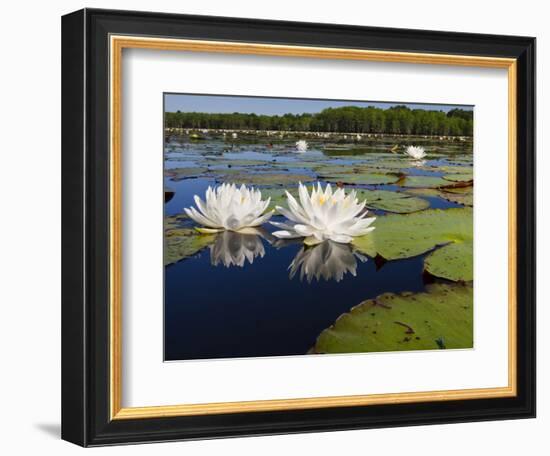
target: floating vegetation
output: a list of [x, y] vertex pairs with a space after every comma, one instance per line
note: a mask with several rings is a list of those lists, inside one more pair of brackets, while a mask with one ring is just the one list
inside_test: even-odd
[[429, 208], [430, 204], [427, 200], [410, 195], [406, 193], [400, 192], [381, 190], [367, 190], [359, 189], [357, 193], [359, 200], [365, 200], [368, 208], [377, 209], [400, 214], [416, 212]]
[[166, 177], [167, 177], [173, 181], [179, 181], [188, 178], [194, 178], [203, 175], [208, 171], [207, 168], [199, 167], [191, 167], [187, 168], [171, 168], [165, 169], [164, 173]]
[[[421, 115], [419, 110], [395, 105], [391, 110], [336, 106], [325, 112], [285, 115], [242, 113], [239, 98], [223, 96], [216, 105], [236, 103], [227, 113], [181, 112], [166, 114], [164, 139], [165, 247], [165, 360], [260, 356], [299, 355], [311, 348], [310, 353], [338, 353], [469, 348], [473, 347], [473, 171], [472, 110], [457, 108], [444, 113], [438, 105]], [[171, 95], [194, 98], [201, 95]], [[259, 102], [256, 96], [246, 103]], [[306, 131], [311, 128], [329, 131]]]
[[411, 195], [429, 197], [435, 197], [444, 199], [448, 201], [466, 206], [473, 207], [473, 186], [469, 185], [465, 186], [453, 186], [455, 187], [448, 186], [440, 188], [417, 188], [407, 189], [405, 193]]
[[463, 349], [473, 347], [473, 284], [467, 284], [435, 284], [427, 286], [426, 292], [418, 293], [385, 293], [373, 299], [366, 300], [339, 317], [333, 325], [320, 334], [311, 352], [316, 353], [350, 353], [417, 350]]
[[168, 265], [174, 263], [194, 255], [206, 247], [214, 242], [216, 238], [216, 234], [202, 234], [191, 228], [167, 228], [165, 232], [164, 265]]
[[453, 182], [472, 182], [473, 180], [473, 174], [471, 173], [462, 173], [460, 174], [448, 174], [441, 177], [444, 179]]
[[369, 172], [355, 172], [351, 173], [347, 173], [335, 174], [331, 176], [326, 176], [325, 179], [329, 182], [353, 185], [379, 185], [396, 183], [401, 179], [401, 175], [393, 173]]
[[473, 192], [465, 193], [458, 193], [446, 191], [442, 191], [439, 195], [440, 197], [452, 202], [466, 206], [472, 207], [474, 201]]
[[399, 184], [404, 187], [423, 188], [435, 188], [447, 185], [450, 183], [444, 179], [440, 177], [433, 176], [413, 175], [409, 175], [400, 181]]
[[395, 260], [413, 257], [432, 251], [426, 258], [424, 262], [425, 270], [435, 276], [454, 281], [468, 281], [473, 280], [473, 212], [471, 208], [442, 209], [431, 209], [404, 215], [388, 215], [376, 218], [375, 231], [369, 235], [362, 237], [354, 238], [353, 243], [358, 250], [372, 257], [379, 255], [387, 260]]
[[315, 180], [314, 176], [302, 174], [284, 173], [250, 173], [248, 174], [238, 174], [226, 177], [223, 181], [239, 184], [247, 184], [272, 186], [281, 185], [296, 184], [300, 182], [309, 182]]

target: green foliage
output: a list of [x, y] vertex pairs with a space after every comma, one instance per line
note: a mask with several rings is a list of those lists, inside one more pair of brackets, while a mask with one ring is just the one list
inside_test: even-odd
[[241, 173], [243, 174], [229, 175], [224, 178], [224, 181], [237, 184], [256, 185], [266, 185], [270, 186], [281, 185], [296, 184], [300, 182], [304, 183], [315, 180], [314, 177], [303, 174], [281, 173], [248, 173], [250, 174]]
[[436, 176], [416, 176], [408, 176], [403, 180], [399, 184], [405, 187], [418, 188], [435, 188], [446, 185], [450, 185], [450, 182]]
[[366, 171], [362, 172], [360, 171], [352, 173], [347, 173], [335, 174], [331, 176], [326, 176], [325, 179], [330, 182], [347, 184], [352, 185], [358, 184], [365, 185], [377, 185], [397, 183], [401, 176], [397, 174]]
[[166, 168], [164, 171], [165, 176], [169, 178], [174, 181], [179, 181], [188, 178], [192, 178], [200, 176], [206, 173], [208, 169], [201, 167], [190, 167], [188, 168]]
[[312, 351], [316, 353], [351, 353], [416, 350], [473, 348], [473, 288], [471, 284], [434, 284], [428, 286], [426, 292], [418, 293], [404, 293], [400, 294], [388, 293], [363, 302], [339, 317], [333, 325], [321, 333]]
[[397, 106], [387, 109], [378, 108], [371, 106], [364, 108], [353, 106], [346, 106], [337, 108], [328, 108], [316, 114], [306, 113], [302, 114], [264, 115], [237, 113], [166, 112], [165, 117], [165, 127], [169, 128], [249, 130], [306, 131], [340, 132], [344, 133], [375, 134], [379, 133], [409, 135], [430, 135], [473, 136], [473, 112], [456, 109], [448, 112], [418, 109], [411, 109], [405, 106]]
[[195, 254], [215, 241], [216, 235], [202, 234], [191, 228], [166, 227], [165, 232], [165, 239], [164, 260], [165, 266], [189, 257]]
[[368, 208], [374, 209], [378, 209], [394, 213], [409, 213], [427, 209], [430, 205], [428, 201], [421, 198], [411, 196], [405, 193], [381, 190], [357, 190], [357, 196], [360, 201], [365, 200]]
[[454, 208], [445, 210], [431, 209], [404, 215], [391, 215], [381, 216], [374, 222], [375, 230], [367, 235], [355, 238], [352, 243], [360, 251], [372, 257], [374, 253], [379, 255], [388, 260], [395, 260], [413, 257], [435, 250], [425, 259], [425, 268], [433, 275], [455, 281], [469, 281], [473, 279], [473, 210], [469, 208]]

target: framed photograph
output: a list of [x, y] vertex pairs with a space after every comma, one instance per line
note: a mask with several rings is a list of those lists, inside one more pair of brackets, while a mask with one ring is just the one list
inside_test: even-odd
[[63, 270], [62, 339], [62, 438], [82, 446], [535, 417], [535, 38], [86, 9], [62, 17]]

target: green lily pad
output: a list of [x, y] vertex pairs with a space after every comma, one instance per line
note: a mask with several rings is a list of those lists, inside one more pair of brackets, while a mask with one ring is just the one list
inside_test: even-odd
[[469, 194], [473, 193], [473, 187], [472, 185], [469, 185], [465, 186], [459, 186], [447, 187], [442, 190], [446, 193], [461, 194]]
[[323, 331], [318, 338], [312, 352], [317, 353], [352, 353], [448, 349], [464, 349], [473, 347], [473, 288], [471, 284], [435, 284], [427, 286], [427, 292], [398, 294], [386, 293], [376, 298], [365, 301], [351, 309], [349, 313], [342, 314], [331, 327]]
[[177, 228], [184, 228], [188, 224], [191, 219], [184, 213], [171, 216], [166, 216], [164, 219], [164, 228], [165, 230]]
[[448, 181], [455, 182], [469, 182], [473, 181], [473, 174], [448, 174], [450, 175], [446, 175], [442, 176], [442, 178]]
[[216, 234], [202, 234], [191, 228], [167, 228], [165, 232], [164, 262], [166, 266], [194, 255], [215, 241]]
[[343, 174], [348, 174], [358, 172], [352, 165], [321, 165], [314, 168], [314, 171], [318, 173], [319, 176], [326, 177]]
[[413, 196], [435, 197], [439, 197], [441, 196], [441, 192], [439, 189], [435, 188], [410, 188], [405, 191], [406, 194], [415, 195]]
[[287, 200], [286, 191], [288, 190], [290, 194], [297, 198], [298, 196], [298, 189], [296, 188], [287, 189], [281, 188], [268, 188], [264, 189], [261, 189], [262, 197], [263, 200], [266, 200], [267, 198], [271, 198], [269, 208], [267, 209], [273, 209], [277, 206], [287, 207]]
[[399, 170], [404, 169], [411, 168], [413, 165], [410, 160], [404, 159], [383, 159], [381, 160], [377, 160], [370, 164], [373, 168], [382, 169]]
[[423, 188], [435, 188], [440, 187], [445, 185], [449, 185], [449, 181], [446, 180], [439, 177], [431, 176], [408, 176], [399, 184], [404, 187]]
[[473, 206], [473, 193], [458, 193], [443, 191], [445, 192], [441, 192], [440, 196], [445, 199], [449, 201], [467, 206]]
[[356, 173], [344, 173], [327, 176], [326, 180], [330, 182], [340, 182], [347, 184], [379, 185], [396, 183], [401, 177], [399, 174], [394, 174], [375, 172], [358, 172]]
[[303, 174], [283, 173], [251, 173], [247, 174], [239, 174], [228, 176], [223, 179], [224, 181], [237, 184], [260, 185], [268, 185], [272, 186], [277, 185], [287, 185], [313, 181], [315, 178], [311, 176]]
[[289, 168], [304, 168], [308, 169], [315, 168], [319, 167], [320, 165], [318, 161], [280, 161], [276, 162], [270, 162], [269, 164], [275, 167], [288, 169]]
[[425, 270], [431, 274], [438, 277], [442, 277], [454, 281], [473, 280], [473, 240], [461, 242], [449, 244], [442, 248], [436, 250], [428, 255], [424, 262]]
[[439, 166], [426, 166], [422, 168], [429, 171], [440, 172], [446, 174], [472, 174], [473, 170], [472, 166], [450, 165], [443, 165]]
[[373, 209], [378, 209], [394, 213], [409, 213], [419, 211], [426, 209], [430, 206], [430, 203], [424, 199], [412, 196], [405, 193], [382, 190], [366, 190], [360, 189], [357, 194], [359, 201], [366, 200], [366, 207]]
[[[373, 251], [387, 260], [395, 260], [413, 257], [437, 248], [443, 252], [431, 258], [429, 272], [436, 276], [452, 280], [469, 281], [473, 279], [473, 252], [472, 248], [473, 238], [473, 210], [469, 208], [454, 208], [445, 210], [435, 209], [429, 209], [411, 214], [399, 215], [394, 214], [378, 217], [374, 224], [377, 229], [365, 236], [354, 238], [353, 243], [358, 250], [372, 257]], [[459, 256], [446, 268], [438, 263], [444, 263], [446, 258], [445, 249], [450, 249], [448, 256]], [[451, 245], [465, 243], [461, 250]], [[428, 256], [425, 261], [425, 270], [427, 266]], [[464, 268], [457, 267], [466, 264]]]
[[271, 164], [268, 160], [257, 160], [235, 159], [230, 160], [221, 158], [217, 159], [210, 158], [206, 161], [209, 165], [220, 166], [243, 167], [265, 166]]
[[165, 169], [164, 172], [165, 176], [169, 178], [173, 181], [179, 181], [188, 178], [194, 178], [204, 174], [208, 171], [206, 168], [200, 167], [191, 167], [187, 168], [173, 168]]
[[417, 196], [434, 197], [439, 197], [455, 203], [467, 206], [473, 206], [473, 186], [465, 186], [463, 187], [444, 187], [440, 189], [436, 188], [417, 188], [407, 189], [405, 193]]

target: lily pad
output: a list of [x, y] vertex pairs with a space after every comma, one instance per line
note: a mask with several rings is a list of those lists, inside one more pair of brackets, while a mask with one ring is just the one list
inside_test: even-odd
[[365, 200], [368, 208], [374, 209], [378, 209], [394, 213], [409, 213], [423, 210], [428, 208], [430, 204], [427, 200], [409, 195], [405, 193], [382, 190], [359, 190], [357, 193], [359, 200]]
[[441, 192], [440, 196], [445, 199], [449, 201], [467, 206], [473, 206], [474, 201], [473, 200], [473, 193], [458, 193], [443, 191], [445, 192]]
[[423, 188], [435, 188], [440, 187], [445, 185], [449, 185], [449, 181], [447, 181], [439, 177], [431, 176], [407, 176], [404, 180], [399, 183], [404, 187]]
[[183, 228], [192, 220], [184, 213], [171, 216], [166, 216], [164, 219], [164, 228], [165, 230], [177, 228]]
[[473, 174], [471, 173], [463, 173], [459, 174], [447, 174], [441, 177], [444, 179], [448, 181], [455, 182], [468, 182], [473, 181]]
[[473, 279], [473, 240], [450, 244], [431, 253], [427, 256], [424, 262], [425, 270], [434, 276], [441, 277], [454, 281], [469, 280]]
[[441, 192], [439, 189], [435, 188], [410, 188], [405, 191], [406, 194], [415, 195], [413, 196], [435, 197], [439, 197], [441, 196]]
[[345, 174], [355, 173], [356, 169], [351, 165], [321, 165], [314, 168], [314, 171], [318, 173], [318, 175], [324, 177]]
[[404, 159], [383, 159], [381, 160], [377, 160], [370, 164], [373, 168], [382, 169], [386, 169], [397, 170], [410, 168], [415, 165], [410, 160]]
[[396, 183], [401, 177], [399, 174], [394, 174], [375, 172], [358, 172], [356, 173], [344, 173], [327, 176], [326, 180], [330, 182], [340, 182], [347, 184], [379, 185]]
[[447, 193], [462, 194], [469, 194], [473, 193], [473, 188], [472, 184], [467, 186], [461, 186], [447, 187], [442, 190]]
[[443, 349], [464, 349], [473, 347], [473, 288], [471, 284], [434, 284], [428, 286], [426, 292], [397, 294], [386, 293], [374, 299], [366, 300], [338, 318], [334, 324], [320, 334], [312, 351], [316, 353], [351, 353]]
[[[378, 217], [374, 224], [377, 229], [365, 236], [355, 238], [353, 242], [356, 248], [368, 255], [372, 256], [373, 251], [387, 260], [395, 260], [413, 257], [430, 251], [437, 248], [441, 252], [437, 255], [430, 254], [425, 261], [425, 269], [428, 270], [428, 259], [430, 266], [429, 272], [434, 275], [451, 280], [469, 281], [473, 279], [473, 210], [469, 208], [454, 208], [445, 210], [431, 209], [404, 215], [389, 215]], [[446, 258], [453, 257], [453, 263], [446, 267], [440, 263], [446, 263]], [[462, 248], [452, 247], [454, 244], [464, 244]], [[444, 249], [449, 249], [449, 254], [444, 253]]]
[[265, 166], [270, 164], [270, 162], [266, 160], [257, 160], [235, 159], [230, 160], [222, 158], [218, 159], [209, 158], [206, 162], [210, 165], [219, 166], [244, 167]]
[[214, 242], [216, 238], [216, 234], [202, 234], [191, 228], [169, 228], [165, 230], [165, 237], [164, 260], [165, 265], [171, 264], [194, 255], [206, 247]]
[[271, 198], [269, 208], [267, 209], [273, 209], [277, 206], [287, 207], [287, 200], [286, 191], [288, 190], [290, 194], [297, 198], [298, 196], [298, 189], [296, 188], [289, 189], [277, 188], [268, 188], [264, 189], [261, 189], [262, 197], [263, 200], [267, 199], [268, 197]]
[[445, 174], [471, 174], [473, 169], [471, 166], [451, 165], [442, 165], [438, 166], [426, 166], [422, 168], [429, 171], [439, 172]]
[[269, 164], [275, 167], [288, 169], [291, 168], [305, 168], [307, 169], [316, 168], [320, 166], [319, 162], [315, 161], [279, 161], [275, 162], [270, 162]]
[[165, 169], [164, 173], [166, 177], [170, 178], [173, 181], [179, 181], [188, 178], [194, 178], [202, 175], [207, 172], [207, 169], [202, 167], [191, 167], [187, 168], [173, 168]]
[[223, 179], [224, 181], [238, 184], [259, 185], [268, 185], [272, 186], [277, 185], [283, 185], [296, 184], [300, 182], [309, 182], [315, 180], [315, 177], [303, 174], [283, 173], [251, 173], [247, 174], [239, 174], [228, 176]]

